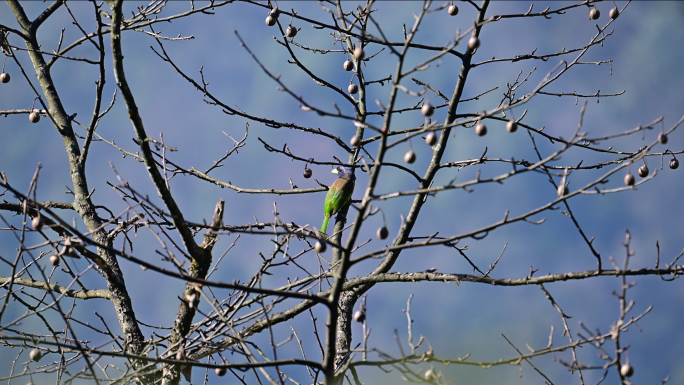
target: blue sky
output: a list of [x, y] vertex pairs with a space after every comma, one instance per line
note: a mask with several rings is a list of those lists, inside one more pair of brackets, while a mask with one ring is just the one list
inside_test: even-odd
[[[279, 32], [264, 25], [265, 9], [238, 2], [216, 10], [216, 15], [200, 15], [155, 26], [164, 36], [194, 36], [193, 40], [165, 43], [165, 48], [183, 71], [198, 80], [202, 66], [210, 90], [226, 104], [271, 119], [319, 128], [348, 140], [356, 130], [350, 121], [307, 113], [262, 72], [237, 40], [236, 30], [262, 63], [298, 95], [330, 112], [335, 102], [347, 115], [354, 112], [344, 98], [312, 82], [311, 77], [287, 62], [290, 54], [272, 38]], [[453, 358], [471, 353], [471, 360], [495, 360], [516, 355], [500, 334], [504, 334], [520, 348], [546, 346], [551, 325], [555, 325], [555, 344], [563, 343], [561, 318], [538, 287], [506, 288], [475, 284], [399, 284], [379, 285], [368, 294], [371, 346], [398, 355], [392, 329], [406, 339], [405, 299], [413, 292], [414, 333], [427, 336], [439, 356]], [[604, 45], [592, 48], [582, 61], [614, 60], [611, 64], [577, 66], [547, 91], [609, 94], [626, 91], [621, 97], [589, 99], [583, 130], [596, 137], [628, 130], [662, 116], [667, 129], [684, 114], [681, 43], [684, 39], [684, 3], [634, 1], [612, 25]], [[150, 50], [157, 42], [142, 33], [126, 32], [123, 38], [126, 71], [149, 136], [164, 134], [164, 142], [179, 149], [171, 158], [183, 167], [205, 169], [232, 147], [232, 139], [244, 136], [246, 120], [203, 102], [202, 95]], [[662, 259], [667, 263], [682, 250], [682, 170], [660, 169], [660, 157], [647, 159], [651, 171], [658, 169], [658, 177], [634, 190], [602, 196], [580, 196], [570, 201], [573, 212], [609, 267], [609, 255], [622, 262], [625, 228], [632, 232], [633, 268], [655, 265], [655, 241], [659, 241]], [[462, 240], [474, 262], [485, 267], [494, 261], [507, 241], [507, 249], [493, 276], [526, 277], [532, 265], [541, 274], [595, 269], [595, 259], [569, 219], [557, 210], [534, 217], [547, 219], [545, 225], [514, 224], [493, 232], [482, 240]], [[634, 383], [658, 383], [670, 374], [672, 383], [684, 382], [684, 344], [676, 326], [684, 313], [682, 282], [663, 282], [657, 277], [639, 278], [628, 296], [636, 301], [635, 316], [652, 304], [655, 309], [624, 336], [635, 370]], [[327, 166], [312, 166], [314, 179], [302, 178], [303, 164], [266, 151], [257, 137], [280, 149], [285, 143], [295, 155], [325, 161], [347, 157], [332, 141], [297, 131], [250, 122], [248, 142], [213, 176], [241, 187], [289, 189], [289, 179], [301, 188], [317, 187], [315, 178], [328, 185], [334, 180]], [[507, 209], [515, 216], [554, 199], [555, 191], [544, 175], [535, 174], [516, 177], [502, 185], [475, 186], [474, 192], [449, 191], [428, 200], [413, 235], [462, 233], [499, 220]], [[70, 184], [68, 164], [60, 137], [46, 118], [33, 125], [23, 116], [0, 117], [0, 168], [17, 188], [25, 190], [38, 162], [43, 164], [38, 192], [40, 200], [68, 201], [64, 186]], [[597, 21], [589, 20], [586, 6], [548, 19], [511, 19], [485, 25], [475, 62], [537, 51], [537, 55], [583, 46], [607, 20], [611, 2], [597, 4], [603, 16]], [[190, 221], [209, 219], [218, 198], [226, 199], [226, 225], [272, 220], [273, 205], [276, 201], [281, 220], [320, 227], [324, 193], [298, 196], [245, 195], [180, 175], [171, 181], [172, 192]], [[618, 302], [610, 293], [619, 289], [619, 279], [601, 278], [546, 285], [565, 312], [573, 334], [581, 330], [577, 321], [605, 332], [618, 317]], [[538, 67], [517, 96], [530, 91], [560, 60], [488, 64], [472, 70], [463, 95], [469, 98], [495, 87], [499, 89], [458, 108], [460, 114], [496, 108], [507, 82]], [[116, 213], [127, 207], [106, 183], [117, 181], [109, 163], [139, 191], [157, 197], [143, 166], [102, 143], [94, 143], [87, 170], [96, 205], [108, 203]], [[182, 284], [122, 262], [136, 310], [144, 323], [171, 325]], [[480, 157], [486, 146], [489, 156], [534, 160], [529, 138], [523, 130], [509, 135], [502, 124], [490, 123], [487, 137], [478, 137], [469, 129], [457, 129], [444, 159], [451, 161]], [[66, 110], [84, 124], [92, 112], [97, 69], [90, 65], [59, 60], [51, 70]], [[577, 105], [573, 97], [538, 96], [514, 114], [529, 109], [524, 122], [567, 139], [577, 127], [582, 98]], [[461, 13], [453, 18], [444, 11], [427, 16], [414, 42], [440, 46], [471, 26], [475, 13], [470, 5], [458, 2]], [[468, 383], [543, 383], [543, 379], [525, 364], [519, 379], [517, 367], [474, 368], [455, 365], [441, 368], [447, 377]], [[256, 253], [273, 251], [268, 239], [244, 236], [213, 279], [246, 279], [262, 262]], [[434, 267], [443, 272], [471, 273], [467, 263], [450, 248], [437, 248], [403, 253], [393, 271], [418, 271]], [[374, 15], [391, 41], [402, 41], [402, 24], [411, 25], [421, 3], [381, 1]], [[294, 50], [300, 60], [317, 75], [344, 89], [352, 75], [342, 70], [343, 53], [316, 54]], [[97, 133], [135, 153], [132, 127], [120, 96]], [[13, 75], [10, 84], [0, 84], [0, 110], [30, 108], [33, 97], [15, 64], [9, 59], [5, 70]], [[45, 52], [56, 48], [61, 27], [67, 43], [82, 35], [62, 8], [40, 29], [39, 40]], [[446, 57], [439, 65], [414, 75], [447, 95], [452, 94], [461, 63], [454, 57]], [[295, 40], [303, 45], [338, 50], [327, 30], [317, 30], [301, 20], [293, 22], [300, 30]], [[408, 197], [380, 202], [392, 237], [412, 202]], [[386, 49], [364, 67], [367, 81], [392, 75], [397, 61]], [[415, 180], [391, 169], [380, 178], [379, 193], [416, 188]], [[579, 383], [558, 363], [547, 357], [536, 360], [555, 383]], [[655, 140], [659, 127], [610, 144], [631, 152]], [[331, 21], [315, 2], [280, 2], [281, 9], [293, 9], [303, 16]], [[490, 4], [488, 15], [527, 12], [530, 2], [496, 1]], [[152, 262], [160, 262], [153, 250], [159, 247], [151, 235], [139, 232], [136, 251]], [[92, 4], [74, 1], [69, 6], [87, 31], [93, 30]], [[609, 158], [577, 150], [564, 155], [557, 164], [605, 161]], [[422, 176], [431, 152], [421, 140], [412, 141], [418, 160], [410, 167]], [[112, 318], [112, 307], [104, 301], [88, 301], [76, 307], [84, 318], [95, 310]], [[456, 175], [461, 182], [475, 177], [475, 167], [446, 170], [437, 179], [444, 184]], [[404, 113], [395, 118], [392, 130], [418, 126], [424, 119], [417, 113]], [[368, 249], [383, 246], [373, 236], [382, 219], [371, 217], [358, 239], [374, 239]], [[366, 383], [396, 383], [398, 375], [365, 369]], [[369, 85], [370, 110], [377, 110], [373, 100], [388, 101], [389, 86]], [[16, 246], [10, 233], [0, 231], [0, 256], [14, 256]], [[602, 174], [606, 169], [572, 175], [571, 191]], [[116, 87], [108, 51], [105, 103], [109, 103]], [[684, 137], [679, 129], [657, 151], [682, 149]], [[8, 5], [0, 3], [0, 23], [18, 29]], [[483, 178], [506, 172], [509, 167], [491, 163], [481, 166]], [[407, 145], [389, 151], [386, 160], [402, 164]], [[170, 2], [162, 15], [187, 11], [188, 2]], [[23, 2], [32, 19], [46, 6], [41, 2]], [[553, 1], [534, 3], [534, 11], [571, 4]], [[363, 275], [373, 268], [375, 261], [352, 268], [351, 276]], [[360, 199], [369, 178], [360, 174], [354, 199]], [[95, 58], [87, 43], [69, 53]], [[428, 56], [412, 51], [406, 65], [415, 65]], [[582, 349], [580, 359], [597, 364], [590, 347]], [[306, 316], [291, 324], [305, 332], [311, 325]], [[224, 250], [236, 237], [224, 236], [215, 249]], [[26, 54], [18, 57], [36, 85]], [[399, 106], [415, 105], [416, 99], [402, 94]], [[88, 282], [96, 289], [105, 286], [94, 273]], [[540, 142], [540, 150], [547, 155], [558, 146]], [[595, 383], [603, 373], [586, 373], [586, 383]], [[408, 79], [402, 83], [414, 92], [423, 89]], [[612, 177], [607, 187], [620, 187], [622, 177]], [[284, 339], [291, 331], [285, 324], [276, 332]], [[9, 361], [0, 364], [0, 377], [9, 372]], [[271, 277], [273, 285], [285, 283], [285, 276]], [[443, 122], [446, 111], [439, 109], [433, 117]], [[360, 340], [360, 327], [354, 326], [354, 343]], [[314, 352], [317, 347], [310, 337], [305, 344]], [[618, 383], [614, 372], [607, 383]], [[299, 354], [294, 345], [284, 351]], [[16, 36], [9, 41], [22, 46]], [[369, 47], [368, 55], [381, 50]], [[355, 2], [344, 3], [349, 11]], [[558, 355], [569, 362], [568, 353]]]

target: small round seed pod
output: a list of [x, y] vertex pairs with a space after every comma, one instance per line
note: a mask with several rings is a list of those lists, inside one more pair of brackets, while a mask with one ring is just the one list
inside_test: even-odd
[[269, 15], [276, 19], [279, 17], [280, 13], [280, 11], [277, 6], [270, 10]]
[[36, 362], [37, 362], [42, 358], [42, 354], [40, 350], [36, 349], [32, 349], [29, 354], [30, 359]]
[[383, 240], [387, 238], [389, 234], [388, 229], [383, 225], [384, 226], [378, 229], [376, 234], [379, 239], [383, 239]]
[[298, 31], [296, 27], [292, 25], [289, 25], [286, 30], [286, 36], [292, 38], [296, 36]]
[[591, 20], [596, 20], [600, 18], [600, 11], [597, 9], [595, 8], [591, 10], [589, 14]]
[[276, 18], [272, 17], [274, 16], [269, 15], [265, 20], [265, 23], [269, 26], [274, 26], [276, 23]]
[[358, 91], [358, 87], [357, 85], [352, 83], [348, 87], [348, 92], [351, 94], [356, 94]]
[[469, 39], [468, 46], [471, 50], [473, 50], [477, 49], [480, 45], [480, 40], [475, 36], [474, 36]]
[[433, 132], [429, 132], [425, 138], [426, 143], [431, 146], [433, 146], [437, 141], [436, 134]]
[[672, 159], [671, 159], [669, 163], [669, 167], [672, 169], [677, 169], [679, 165], [678, 159], [674, 158]]
[[620, 371], [621, 375], [625, 377], [630, 377], [633, 375], [634, 371], [633, 367], [628, 363], [621, 365]]
[[354, 147], [358, 146], [360, 141], [357, 135], [355, 135], [351, 138], [350, 143], [350, 144]]
[[643, 178], [648, 176], [649, 172], [649, 171], [648, 167], [645, 164], [638, 168], [638, 175]]
[[448, 8], [448, 14], [452, 16], [456, 16], [458, 14], [459, 10], [457, 6], [453, 4], [451, 4]]
[[38, 112], [34, 111], [32, 112], [31, 112], [29, 116], [29, 120], [33, 123], [38, 123], [40, 120], [40, 115]]
[[479, 124], [476, 124], [475, 131], [477, 135], [482, 136], [486, 135], [487, 131], [487, 129], [485, 125], [481, 123], [477, 123]]
[[434, 111], [434, 107], [428, 102], [427, 102], [422, 106], [421, 111], [421, 112], [423, 115], [428, 117], [433, 115]]
[[352, 71], [354, 67], [353, 64], [353, 62], [349, 60], [346, 60], [343, 64], [343, 69], [344, 67], [345, 71]]
[[415, 162], [416, 158], [415, 153], [411, 150], [409, 150], [404, 156], [404, 161], [407, 163], [411, 164]]
[[625, 185], [629, 186], [633, 186], [635, 184], [635, 180], [634, 176], [630, 173], [627, 173], [624, 178], [624, 181]]
[[355, 311], [353, 315], [353, 319], [357, 322], [363, 323], [365, 320], [366, 316], [364, 311], [359, 309], [360, 310]]
[[216, 375], [220, 376], [221, 377], [225, 376], [226, 372], [227, 374], [227, 369], [224, 367], [220, 367], [222, 368], [216, 368], [215, 371]]
[[0, 74], [0, 82], [5, 83], [11, 82], [10, 81], [10, 77], [9, 73], [6, 73], [4, 72]]
[[32, 219], [32, 226], [34, 230], [38, 231], [42, 229], [44, 223], [42, 217], [39, 215]]
[[666, 144], [668, 142], [668, 138], [666, 134], [664, 133], [660, 133], [658, 136], [658, 141], [662, 144]]
[[435, 378], [435, 374], [433, 370], [433, 369], [430, 368], [424, 373], [424, 377], [426, 381], [430, 381]]
[[557, 193], [559, 198], [565, 196], [569, 194], [569, 190], [567, 186], [564, 185], [560, 185], [557, 190]]
[[49, 262], [54, 266], [58, 266], [60, 264], [60, 260], [59, 256], [55, 255], [54, 255], [49, 258]]
[[512, 120], [509, 120], [506, 126], [506, 129], [507, 131], [512, 133], [517, 131], [517, 123], [514, 119], [510, 119]]
[[314, 247], [315, 251], [319, 253], [322, 253], [326, 251], [327, 247], [325, 242], [317, 241]]
[[354, 57], [358, 60], [362, 60], [365, 56], [365, 54], [361, 46], [358, 44], [355, 49], [354, 52]]
[[619, 10], [616, 8], [614, 8], [609, 11], [609, 17], [614, 20], [618, 18], [619, 14]]
[[312, 175], [312, 170], [305, 166], [303, 173], [304, 178], [310, 178]]

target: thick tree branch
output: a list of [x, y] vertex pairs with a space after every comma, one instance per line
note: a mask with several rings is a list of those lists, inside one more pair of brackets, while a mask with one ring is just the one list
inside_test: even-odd
[[[85, 170], [81, 164], [81, 154], [77, 140], [71, 125], [71, 120], [65, 110], [43, 56], [38, 51], [40, 47], [36, 37], [36, 26], [29, 21], [22, 7], [17, 0], [8, 0], [9, 5], [26, 36], [25, 42], [37, 76], [46, 99], [51, 118], [62, 138], [68, 156], [74, 195], [74, 207], [81, 217], [97, 243], [109, 246], [111, 242], [96, 212], [95, 206], [91, 200], [86, 177]], [[134, 314], [132, 304], [126, 288], [124, 278], [114, 254], [107, 252], [106, 248], [99, 247], [98, 255], [105, 262], [98, 265], [107, 279], [108, 288], [112, 294], [112, 300], [126, 340], [133, 353], [138, 353], [142, 351], [144, 338], [140, 330]]]
[[[55, 284], [31, 279], [21, 278], [14, 278], [14, 284], [49, 291], [51, 291], [64, 296], [79, 299], [93, 299], [98, 298], [107, 299], [111, 299], [111, 291], [102, 289], [88, 290], [74, 290]], [[7, 277], [0, 277], [0, 288], [9, 283], [11, 279]]]

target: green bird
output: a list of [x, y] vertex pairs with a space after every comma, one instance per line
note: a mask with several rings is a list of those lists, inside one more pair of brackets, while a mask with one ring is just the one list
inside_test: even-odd
[[344, 167], [337, 167], [330, 172], [338, 174], [338, 178], [330, 187], [325, 200], [324, 207], [324, 219], [321, 228], [322, 233], [326, 233], [330, 218], [341, 210], [350, 200], [353, 193], [355, 181], [355, 176], [350, 168]]

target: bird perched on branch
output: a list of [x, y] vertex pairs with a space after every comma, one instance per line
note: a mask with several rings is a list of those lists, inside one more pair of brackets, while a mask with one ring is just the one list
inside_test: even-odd
[[338, 174], [338, 178], [330, 187], [325, 200], [324, 209], [324, 220], [320, 230], [324, 233], [326, 233], [330, 218], [341, 210], [350, 200], [353, 193], [355, 182], [355, 176], [350, 168], [338, 166], [330, 172]]

